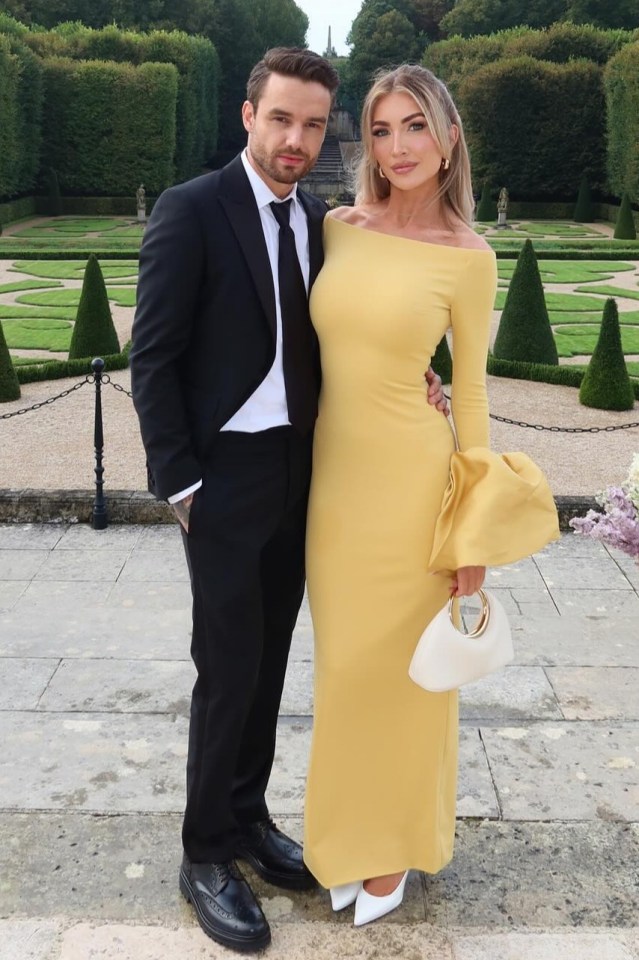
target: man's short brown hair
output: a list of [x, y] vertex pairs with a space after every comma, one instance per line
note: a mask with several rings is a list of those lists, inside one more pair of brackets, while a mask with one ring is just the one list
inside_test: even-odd
[[307, 49], [290, 47], [277, 47], [267, 51], [262, 59], [253, 67], [247, 83], [247, 99], [256, 109], [268, 78], [273, 73], [299, 79], [306, 82], [316, 82], [325, 87], [333, 100], [339, 84], [339, 76], [333, 66], [323, 57]]

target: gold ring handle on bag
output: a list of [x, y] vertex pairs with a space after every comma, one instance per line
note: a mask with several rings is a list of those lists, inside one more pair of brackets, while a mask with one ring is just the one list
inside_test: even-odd
[[[482, 608], [480, 618], [477, 625], [473, 631], [464, 635], [470, 639], [480, 638], [487, 628], [490, 617], [490, 608], [488, 599], [483, 589], [479, 588], [477, 592], [482, 604]], [[448, 612], [449, 618], [456, 630], [457, 628], [453, 621], [453, 603], [456, 598], [450, 597], [448, 604]]]

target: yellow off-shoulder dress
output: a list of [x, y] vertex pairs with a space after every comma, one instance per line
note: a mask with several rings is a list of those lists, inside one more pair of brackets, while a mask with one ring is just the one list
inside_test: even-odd
[[496, 283], [496, 260], [492, 251], [432, 244], [366, 230], [329, 217], [325, 222], [325, 263], [312, 291], [311, 314], [320, 342], [323, 379], [315, 438], [307, 540], [307, 580], [315, 637], [314, 725], [306, 801], [304, 855], [311, 872], [327, 887], [413, 868], [435, 873], [452, 857], [455, 817], [458, 723], [457, 693], [428, 693], [409, 680], [408, 667], [422, 629], [448, 599], [450, 574], [428, 571], [437, 517], [448, 482], [455, 439], [448, 419], [426, 402], [424, 374], [441, 337], [452, 327], [454, 368], [452, 411], [460, 450], [489, 446], [489, 422], [484, 376]]

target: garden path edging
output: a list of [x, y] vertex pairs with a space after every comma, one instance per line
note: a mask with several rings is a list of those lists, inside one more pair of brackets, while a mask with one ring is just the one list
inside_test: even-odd
[[[91, 522], [95, 493], [89, 490], [54, 490], [26, 488], [22, 489], [0, 489], [0, 522], [36, 523], [73, 522]], [[156, 500], [154, 496], [146, 491], [114, 490], [105, 492], [108, 523], [113, 524], [154, 524], [175, 522], [174, 514], [166, 502]], [[558, 512], [561, 530], [569, 530], [569, 520], [597, 507], [595, 498], [586, 496], [559, 495], [554, 497]]]

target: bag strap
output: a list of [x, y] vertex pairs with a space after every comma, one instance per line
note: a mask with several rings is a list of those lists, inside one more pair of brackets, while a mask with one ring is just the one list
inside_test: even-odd
[[[478, 623], [474, 630], [464, 635], [470, 639], [480, 638], [485, 631], [489, 623], [491, 610], [488, 597], [482, 588], [479, 588], [477, 592], [482, 604], [482, 608], [480, 618]], [[448, 616], [454, 628], [458, 629], [453, 620], [453, 608], [454, 602], [460, 598], [451, 596], [448, 602]]]

